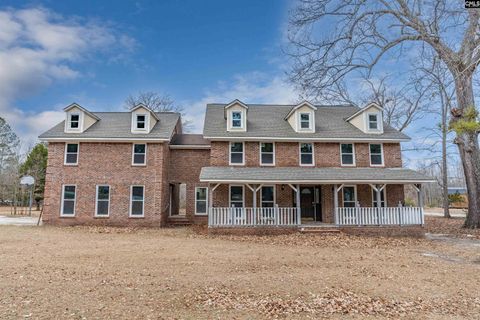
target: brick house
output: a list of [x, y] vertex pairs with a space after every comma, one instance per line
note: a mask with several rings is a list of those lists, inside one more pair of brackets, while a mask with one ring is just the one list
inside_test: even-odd
[[423, 225], [423, 208], [404, 207], [404, 184], [412, 184], [417, 188], [421, 205], [421, 185], [432, 180], [412, 170], [403, 168], [400, 143], [409, 140], [407, 136], [384, 123], [381, 108], [373, 103], [361, 109], [351, 106], [317, 106], [305, 101], [297, 105], [254, 105], [235, 100], [228, 104], [207, 104], [203, 135], [183, 134], [180, 115], [172, 112], [153, 112], [141, 104], [129, 112], [90, 112], [76, 103], [65, 108], [65, 120], [40, 136], [40, 140], [47, 141], [49, 151], [45, 190], [44, 223], [61, 225], [82, 224], [132, 226], [163, 226], [169, 223], [208, 223], [209, 227], [294, 227], [311, 223], [364, 226], [379, 225]]

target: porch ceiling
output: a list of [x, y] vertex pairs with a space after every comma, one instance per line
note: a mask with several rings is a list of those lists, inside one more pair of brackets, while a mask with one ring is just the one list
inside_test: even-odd
[[296, 167], [205, 167], [201, 169], [200, 178], [200, 182], [227, 183], [292, 183], [313, 184], [350, 183], [363, 184], [372, 183], [403, 184], [435, 182], [435, 180], [431, 178], [413, 170], [402, 168], [318, 168]]

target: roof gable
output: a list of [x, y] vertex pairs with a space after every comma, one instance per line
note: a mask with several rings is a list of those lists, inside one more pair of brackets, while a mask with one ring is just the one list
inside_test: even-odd
[[370, 102], [364, 107], [360, 109], [355, 113], [348, 117], [345, 121], [349, 121], [351, 120], [362, 113], [370, 109], [371, 108], [375, 108], [379, 111], [383, 112], [383, 108], [378, 105], [378, 104], [374, 102]]
[[75, 103], [72, 103], [63, 109], [66, 112], [74, 108], [78, 108], [79, 109], [83, 112], [96, 120], [101, 120], [96, 115], [84, 108], [78, 104], [74, 102]]
[[237, 99], [235, 99], [224, 107], [225, 110], [230, 109], [228, 108], [232, 107], [236, 105], [239, 105], [244, 108], [247, 109], [248, 109], [248, 106], [244, 103], [241, 101]]
[[132, 112], [132, 113], [137, 110], [141, 108], [142, 108], [146, 110], [158, 121], [159, 119], [155, 112], [151, 109], [142, 103], [140, 103], [138, 104], [129, 111]]
[[285, 120], [288, 120], [293, 113], [294, 115], [294, 112], [303, 107], [306, 106], [313, 110], [314, 111], [318, 110], [317, 109], [314, 105], [309, 102], [305, 100], [295, 106], [293, 106], [291, 110], [289, 112], [285, 117]]

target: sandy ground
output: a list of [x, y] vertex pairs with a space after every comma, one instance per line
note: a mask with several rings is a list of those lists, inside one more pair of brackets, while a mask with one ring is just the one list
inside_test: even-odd
[[223, 319], [266, 319], [275, 317], [293, 319], [320, 318], [387, 318], [472, 319], [480, 315], [480, 241], [473, 239], [443, 240], [375, 238], [367, 238], [338, 235], [323, 236], [298, 234], [282, 236], [258, 237], [210, 236], [198, 233], [191, 229], [126, 229], [78, 227], [72, 228], [0, 226], [0, 319]]

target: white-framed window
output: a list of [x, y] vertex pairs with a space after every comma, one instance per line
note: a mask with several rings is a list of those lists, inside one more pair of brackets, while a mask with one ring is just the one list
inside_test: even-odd
[[[381, 207], [386, 207], [386, 188], [384, 188], [380, 193], [381, 199], [380, 203]], [[372, 188], [372, 207], [377, 207], [377, 195], [376, 191]]]
[[195, 214], [198, 215], [205, 215], [207, 214], [208, 194], [208, 188], [206, 187], [196, 187], [195, 190]]
[[342, 143], [340, 145], [341, 161], [341, 165], [346, 166], [354, 166], [355, 164], [355, 153], [354, 144], [349, 143], [347, 144]]
[[229, 190], [229, 206], [232, 207], [240, 207], [238, 208], [244, 207], [244, 187], [241, 185], [230, 185]]
[[311, 130], [311, 114], [309, 113], [299, 113], [299, 126], [300, 130]]
[[231, 114], [231, 122], [232, 120], [231, 127], [234, 128], [243, 128], [243, 119], [242, 112], [240, 111], [232, 111]]
[[314, 164], [314, 148], [313, 143], [300, 143], [299, 145], [300, 159], [300, 165], [305, 166], [313, 166]]
[[275, 205], [275, 186], [262, 186], [261, 191], [261, 207], [274, 207]]
[[272, 142], [260, 142], [260, 164], [263, 165], [275, 165], [275, 144]]
[[135, 128], [140, 131], [147, 130], [147, 115], [145, 114], [136, 114], [135, 123]]
[[345, 186], [342, 188], [343, 196], [343, 207], [356, 207], [357, 197], [356, 187], [354, 186]]
[[379, 130], [378, 115], [377, 113], [369, 113], [367, 114], [368, 128], [370, 130]]
[[62, 195], [61, 210], [60, 215], [66, 217], [71, 216], [75, 216], [76, 194], [76, 185], [63, 185], [62, 188]]
[[230, 157], [229, 155], [231, 165], [243, 165], [244, 163], [244, 143], [242, 142], [230, 142]]
[[95, 216], [100, 217], [108, 217], [109, 215], [110, 201], [110, 186], [108, 185], [97, 185], [96, 188], [96, 199]]
[[78, 113], [70, 113], [68, 119], [68, 128], [71, 130], [80, 130], [80, 114]]
[[131, 185], [130, 200], [130, 212], [129, 216], [132, 217], [144, 217], [144, 186], [136, 185], [132, 186]]
[[132, 161], [132, 165], [141, 166], [146, 165], [146, 157], [147, 145], [145, 144], [133, 144]]
[[370, 165], [373, 166], [383, 166], [384, 164], [383, 149], [383, 145], [381, 144], [370, 144], [369, 146], [370, 160]]
[[67, 143], [65, 146], [65, 153], [64, 164], [67, 165], [77, 165], [78, 163], [79, 149], [79, 143]]

